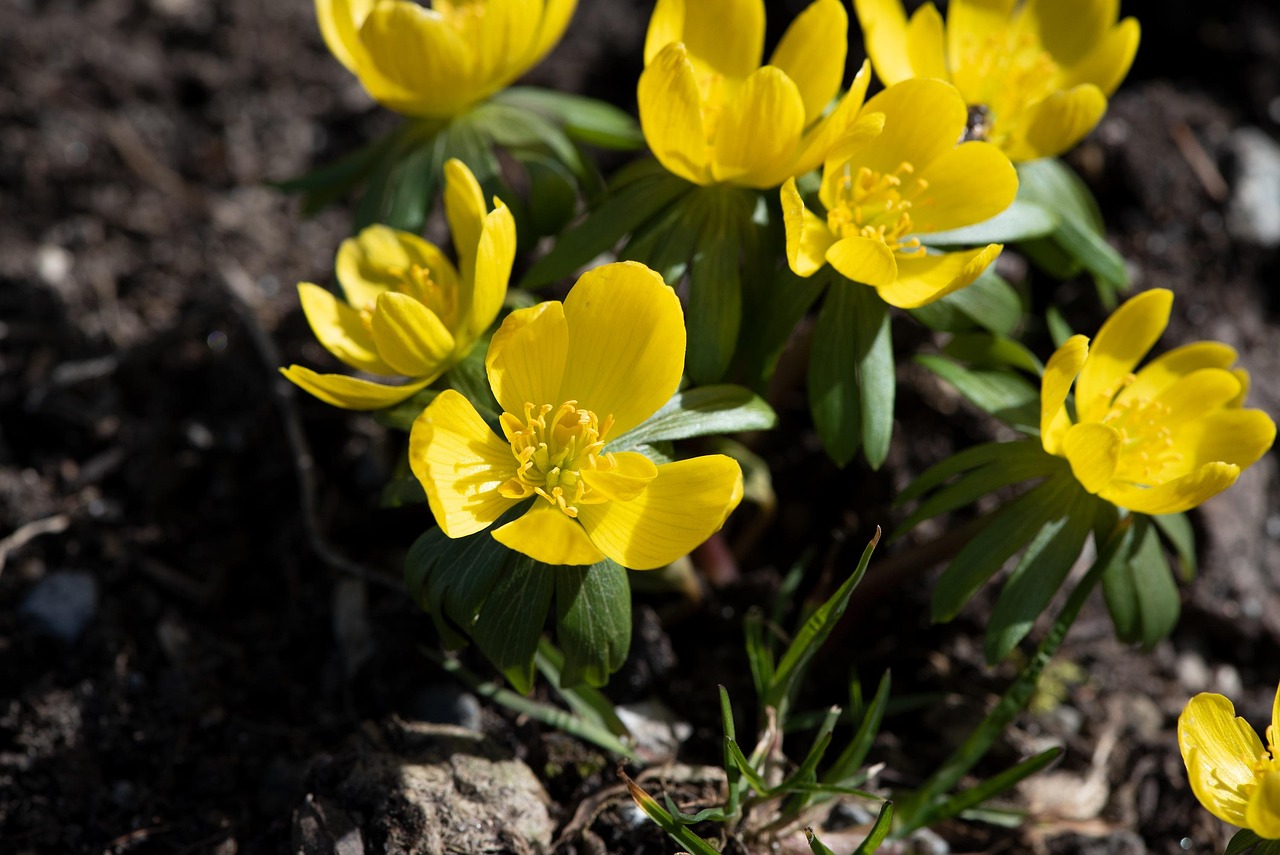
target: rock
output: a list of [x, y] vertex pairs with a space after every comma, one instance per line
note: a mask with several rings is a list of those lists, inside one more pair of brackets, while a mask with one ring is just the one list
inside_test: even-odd
[[[517, 855], [542, 855], [550, 850], [554, 826], [548, 811], [549, 797], [530, 768], [484, 736], [457, 726], [396, 721], [364, 733], [348, 753], [317, 762], [310, 782], [312, 791], [293, 815], [294, 852], [303, 855], [362, 855], [366, 851], [397, 855], [440, 855], [457, 852], [502, 852]], [[352, 849], [338, 848], [344, 839]]]
[[1235, 158], [1236, 168], [1226, 215], [1227, 230], [1234, 238], [1267, 247], [1280, 246], [1280, 145], [1262, 130], [1251, 127], [1236, 129], [1228, 139], [1228, 146]]
[[406, 715], [415, 720], [440, 724], [456, 725], [474, 731], [480, 730], [482, 723], [481, 707], [477, 698], [453, 682], [425, 686], [412, 694], [405, 708]]
[[79, 571], [58, 571], [45, 576], [27, 594], [19, 608], [20, 613], [32, 620], [39, 629], [68, 643], [72, 643], [79, 638], [87, 624], [96, 615], [98, 595], [96, 579], [90, 573]]

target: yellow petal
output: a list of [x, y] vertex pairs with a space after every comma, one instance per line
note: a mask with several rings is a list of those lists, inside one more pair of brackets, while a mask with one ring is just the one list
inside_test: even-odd
[[1130, 69], [1140, 41], [1140, 24], [1135, 18], [1127, 18], [1108, 31], [1101, 41], [1080, 61], [1064, 70], [1064, 86], [1071, 86], [1088, 83], [1097, 86], [1102, 93], [1109, 97], [1124, 79]]
[[860, 237], [849, 237], [836, 240], [826, 249], [825, 258], [840, 274], [851, 281], [875, 287], [892, 286], [898, 275], [898, 262], [886, 244], [879, 239]]
[[433, 379], [443, 372], [454, 349], [454, 338], [437, 316], [414, 298], [394, 292], [386, 292], [378, 298], [371, 325], [372, 336], [380, 357], [399, 374], [410, 377]]
[[1216, 368], [1204, 368], [1192, 372], [1176, 381], [1164, 390], [1156, 399], [1162, 409], [1160, 424], [1166, 427], [1173, 427], [1185, 421], [1193, 420], [1222, 407], [1237, 396], [1240, 382], [1232, 372]]
[[455, 390], [445, 390], [439, 394], [415, 421], [410, 436], [409, 459], [412, 471], [424, 487], [433, 516], [443, 532], [452, 539], [480, 532], [519, 501], [503, 497], [498, 489], [515, 474], [515, 460], [511, 447], [491, 430], [467, 399]]
[[1022, 161], [1058, 155], [1071, 148], [1093, 129], [1105, 113], [1107, 105], [1106, 96], [1093, 84], [1083, 84], [1067, 90], [1059, 90], [1033, 105], [1013, 120], [1009, 140], [1002, 146], [1013, 161]]
[[612, 414], [614, 422], [610, 436], [618, 436], [641, 423], [668, 401], [678, 387], [683, 370], [686, 336], [680, 300], [659, 274], [636, 262], [622, 262], [601, 266], [583, 274], [566, 297], [563, 310], [568, 327], [568, 347], [559, 401], [574, 400], [603, 419]]
[[564, 402], [559, 396], [568, 345], [568, 329], [562, 303], [549, 301], [510, 313], [492, 337], [486, 358], [486, 369], [490, 384], [497, 400], [504, 411], [522, 417], [526, 403], [539, 407], [545, 404], [555, 407]]
[[[477, 93], [481, 97], [486, 96], [520, 75], [532, 64], [543, 7], [543, 0], [487, 0], [483, 5], [483, 19], [470, 31], [474, 34], [470, 44], [475, 64], [473, 73], [480, 88]], [[456, 14], [465, 16], [474, 15], [475, 3], [465, 2]]]
[[486, 221], [488, 210], [486, 206], [483, 191], [470, 169], [461, 160], [451, 159], [445, 164], [445, 179], [444, 206], [458, 260], [461, 279], [468, 283], [474, 282], [477, 250]]
[[703, 125], [700, 97], [692, 68], [682, 43], [667, 45], [642, 72], [638, 86], [638, 105], [642, 131], [655, 156], [667, 170], [692, 182], [703, 185], [712, 183], [709, 163], [710, 153]]
[[1070, 464], [1074, 476], [1089, 493], [1097, 494], [1111, 481], [1116, 471], [1123, 443], [1121, 433], [1111, 426], [1100, 423], [1092, 422], [1077, 424], [1069, 428], [1062, 437], [1062, 449]]
[[530, 65], [536, 64], [551, 51], [559, 41], [568, 25], [576, 9], [577, 0], [547, 0], [540, 24], [534, 52], [530, 57]]
[[1246, 819], [1248, 827], [1263, 839], [1272, 840], [1280, 839], [1280, 771], [1270, 770], [1263, 775], [1248, 804], [1246, 811]]
[[982, 222], [1005, 210], [1012, 203], [1018, 188], [1017, 173], [1008, 158], [998, 147], [988, 143], [972, 141], [964, 143], [945, 152], [935, 160], [919, 169], [918, 177], [928, 182], [928, 186], [921, 198], [911, 209], [912, 223], [916, 233], [948, 230]]
[[616, 452], [610, 455], [614, 462], [613, 468], [608, 470], [597, 470], [585, 469], [580, 471], [580, 476], [593, 491], [598, 491], [601, 496], [611, 501], [632, 501], [642, 493], [657, 475], [657, 467], [647, 456], [636, 452]]
[[684, 42], [692, 58], [700, 64], [725, 77], [738, 80], [744, 79], [761, 64], [765, 29], [764, 4], [762, 0], [659, 0], [651, 18], [645, 46], [646, 67], [669, 43]]
[[365, 411], [385, 408], [406, 400], [428, 385], [430, 379], [397, 386], [375, 383], [343, 375], [321, 374], [299, 365], [292, 365], [280, 371], [286, 378], [325, 403], [345, 409]]
[[1148, 488], [1129, 486], [1114, 483], [1097, 495], [1118, 506], [1149, 515], [1159, 515], [1183, 512], [1199, 505], [1231, 486], [1238, 478], [1240, 470], [1239, 466], [1223, 463], [1208, 463], [1188, 475]]
[[882, 112], [886, 116], [883, 132], [860, 150], [855, 160], [855, 165], [864, 165], [875, 171], [892, 174], [905, 162], [922, 169], [956, 146], [967, 125], [968, 109], [955, 87], [941, 80], [929, 79], [913, 79], [891, 86], [869, 100], [863, 108], [863, 113]]
[[987, 41], [990, 36], [1008, 29], [1016, 0], [949, 0], [947, 7], [946, 34], [949, 67], [954, 71], [965, 65], [966, 55], [976, 47]]
[[1249, 372], [1245, 369], [1236, 367], [1231, 369], [1232, 373], [1236, 376], [1240, 383], [1241, 388], [1237, 398], [1228, 404], [1229, 407], [1241, 407], [1247, 398], [1251, 384]]
[[1035, 33], [1039, 41], [1059, 65], [1070, 65], [1085, 56], [1104, 36], [1108, 29], [1114, 25], [1118, 17], [1119, 0], [1028, 0], [1021, 11], [1020, 27]]
[[796, 187], [795, 179], [788, 179], [781, 188], [781, 199], [784, 218], [787, 257], [790, 268], [797, 274], [807, 278], [817, 272], [826, 262], [825, 254], [836, 239], [827, 226], [826, 221], [806, 209]]
[[1278, 686], [1276, 694], [1273, 700], [1273, 707], [1271, 724], [1268, 733], [1268, 743], [1273, 759], [1277, 756], [1276, 749], [1280, 747], [1280, 686]]
[[789, 26], [771, 57], [769, 64], [780, 69], [796, 84], [804, 105], [804, 125], [808, 125], [818, 118], [837, 93], [843, 78], [848, 44], [848, 16], [840, 0], [815, 0]]
[[605, 556], [590, 540], [582, 525], [539, 497], [530, 510], [517, 519], [494, 530], [492, 534], [495, 540], [507, 547], [548, 565], [590, 565], [604, 560]]
[[473, 340], [491, 325], [497, 316], [505, 300], [516, 250], [517, 238], [514, 218], [505, 204], [495, 197], [494, 210], [486, 216], [475, 259], [474, 279], [465, 331], [466, 336]]
[[1174, 446], [1184, 457], [1185, 471], [1189, 472], [1203, 464], [1218, 461], [1237, 465], [1243, 470], [1254, 463], [1272, 447], [1276, 433], [1276, 425], [1268, 414], [1261, 410], [1232, 408], [1217, 410], [1178, 426], [1172, 434]]
[[716, 180], [764, 189], [778, 184], [772, 177], [789, 171], [799, 146], [805, 122], [804, 105], [795, 83], [777, 68], [765, 66], [750, 75], [724, 110], [718, 124], [712, 160], [712, 174]]
[[1167, 289], [1152, 289], [1130, 299], [1120, 306], [1105, 322], [1094, 340], [1087, 363], [1080, 372], [1076, 385], [1076, 404], [1080, 421], [1100, 421], [1110, 407], [1112, 399], [1120, 389], [1126, 377], [1157, 341], [1167, 325], [1173, 297]]
[[926, 2], [911, 16], [906, 29], [907, 50], [911, 63], [913, 76], [948, 79], [944, 40], [944, 27], [942, 18], [932, 2]]
[[386, 364], [377, 354], [373, 339], [357, 311], [338, 300], [326, 290], [311, 283], [299, 283], [298, 288], [300, 303], [309, 324], [317, 339], [334, 356], [355, 369], [375, 374], [390, 375], [399, 373]]
[[863, 34], [867, 53], [875, 67], [876, 74], [887, 87], [915, 76], [907, 46], [907, 21], [901, 0], [855, 0], [854, 6]]
[[457, 30], [444, 21], [438, 13], [406, 0], [375, 3], [360, 30], [360, 38], [376, 67], [379, 77], [361, 76], [361, 81], [377, 101], [398, 112], [427, 117], [445, 117], [457, 114], [481, 95], [474, 78], [475, 58]]
[[839, 185], [846, 177], [845, 164], [856, 156], [862, 149], [883, 132], [885, 117], [883, 113], [861, 114], [838, 140], [834, 141], [824, 156], [824, 169], [818, 197], [827, 207], [834, 207], [838, 198], [837, 189]]
[[925, 305], [972, 283], [998, 256], [1004, 247], [999, 244], [991, 244], [986, 247], [956, 252], [897, 259], [898, 275], [895, 282], [877, 289], [882, 299], [891, 305], [906, 309]]
[[1234, 707], [1230, 700], [1218, 694], [1200, 693], [1190, 700], [1178, 720], [1178, 740], [1193, 791], [1204, 807], [1220, 819], [1240, 826], [1244, 825], [1244, 802], [1239, 791], [1252, 787], [1254, 781], [1253, 764], [1263, 756], [1264, 748], [1256, 733], [1243, 719], [1236, 717]]
[[632, 501], [580, 506], [579, 518], [594, 544], [604, 553], [623, 566], [636, 570], [655, 569], [685, 555], [719, 530], [742, 496], [742, 475], [737, 463], [724, 455], [711, 455], [657, 466], [657, 477], [641, 495]]
[[323, 38], [331, 53], [351, 72], [358, 75], [365, 59], [363, 48], [358, 39], [358, 28], [374, 4], [374, 0], [315, 0], [316, 15]]
[[1071, 426], [1070, 418], [1065, 409], [1065, 403], [1072, 385], [1087, 359], [1089, 351], [1089, 339], [1082, 335], [1074, 335], [1055, 351], [1046, 365], [1042, 381], [1040, 422], [1043, 447], [1049, 454], [1060, 455], [1062, 437]]
[[1237, 358], [1237, 351], [1228, 345], [1217, 342], [1199, 342], [1177, 347], [1154, 359], [1137, 371], [1134, 382], [1126, 386], [1115, 399], [1117, 405], [1132, 399], [1153, 399], [1179, 379], [1196, 370], [1203, 368], [1216, 368], [1227, 369], [1234, 364]]
[[417, 235], [380, 225], [365, 227], [356, 237], [344, 240], [340, 246], [335, 263], [337, 277], [350, 304], [357, 309], [372, 309], [379, 295], [388, 290], [403, 290], [412, 267], [417, 266], [429, 272], [431, 278], [444, 292], [457, 293], [457, 274], [453, 265], [439, 249]]
[[847, 92], [840, 98], [835, 108], [808, 131], [802, 139], [801, 152], [792, 167], [794, 175], [801, 175], [813, 170], [831, 157], [829, 153], [836, 142], [849, 135], [864, 139], [879, 134], [883, 127], [883, 114], [860, 115], [871, 74], [869, 62], [864, 61]]

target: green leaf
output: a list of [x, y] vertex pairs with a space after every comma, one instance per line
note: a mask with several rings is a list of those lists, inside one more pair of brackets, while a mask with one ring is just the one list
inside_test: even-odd
[[971, 370], [942, 357], [926, 354], [915, 356], [916, 362], [924, 366], [956, 388], [963, 396], [980, 409], [995, 416], [1016, 429], [1029, 433], [1038, 432], [1040, 416], [1040, 389], [1021, 376], [1004, 370]]
[[409, 152], [397, 165], [393, 174], [392, 185], [386, 198], [382, 221], [390, 227], [416, 233], [420, 232], [425, 224], [427, 214], [434, 198], [435, 188], [443, 169], [443, 143], [447, 137], [441, 135]]
[[822, 784], [836, 786], [847, 786], [860, 771], [880, 727], [887, 704], [891, 683], [890, 671], [886, 670], [880, 681], [876, 692], [860, 723], [853, 739], [845, 748], [837, 759], [822, 777]]
[[812, 828], [807, 827], [804, 829], [810, 849], [814, 855], [836, 855], [833, 851], [822, 843], [815, 834]]
[[725, 749], [730, 758], [749, 785], [756, 794], [762, 796], [768, 796], [770, 789], [767, 783], [754, 769], [737, 744], [736, 740], [729, 738], [725, 738]]
[[[1032, 455], [1011, 454], [1009, 458], [1000, 458], [984, 466], [968, 471], [953, 483], [938, 490], [928, 497], [895, 530], [892, 539], [909, 530], [922, 521], [967, 506], [980, 498], [1008, 485], [1037, 478], [1047, 477], [1062, 469], [1062, 460], [1045, 453]], [[1022, 443], [1009, 443], [1011, 450]]]
[[772, 376], [778, 361], [796, 326], [821, 295], [828, 282], [827, 276], [817, 275], [810, 278], [801, 278], [784, 266], [777, 273], [763, 300], [757, 301], [748, 300], [745, 307], [744, 334], [740, 337], [739, 350], [740, 358], [752, 383], [764, 383]]
[[606, 685], [610, 675], [619, 669], [626, 660], [631, 640], [631, 598], [626, 569], [607, 559], [603, 562], [587, 567], [559, 567], [554, 570], [556, 587], [556, 639], [566, 657], [561, 672], [561, 687], [569, 688], [583, 682], [597, 687]]
[[573, 175], [557, 161], [550, 158], [527, 154], [520, 157], [529, 179], [528, 201], [529, 224], [534, 233], [540, 237], [559, 233], [574, 217], [577, 211], [578, 193]]
[[689, 375], [695, 383], [703, 384], [718, 381], [725, 375], [734, 354], [742, 317], [742, 291], [739, 262], [739, 241], [728, 234], [709, 236], [705, 233], [690, 269], [689, 296], [686, 317], [688, 332], [687, 362]]
[[581, 684], [570, 687], [562, 685], [562, 671], [565, 660], [564, 654], [544, 636], [540, 639], [535, 657], [535, 667], [547, 680], [551, 687], [571, 709], [576, 717], [590, 726], [603, 729], [616, 738], [631, 736], [630, 731], [618, 716], [612, 702], [598, 690], [586, 684]]
[[1059, 224], [1048, 239], [1057, 245], [1065, 254], [1088, 270], [1103, 285], [1110, 289], [1128, 289], [1129, 279], [1123, 258], [1105, 241], [1105, 229], [1096, 203], [1085, 184], [1062, 162], [1052, 157], [1018, 164], [1020, 182], [1018, 198], [1050, 208], [1058, 214]]
[[1046, 322], [1050, 335], [1055, 347], [1060, 347], [1075, 334], [1057, 306], [1050, 306], [1046, 312]]
[[551, 252], [536, 262], [521, 281], [520, 288], [535, 289], [567, 277], [596, 257], [612, 249], [623, 236], [634, 231], [655, 216], [666, 210], [693, 189], [693, 185], [666, 172], [637, 179], [614, 191], [597, 210], [589, 213], [584, 220], [560, 236]]
[[934, 622], [945, 622], [951, 620], [980, 587], [1014, 554], [1024, 547], [1049, 520], [1057, 517], [1060, 507], [1080, 488], [1071, 476], [1050, 479], [1027, 493], [1014, 499], [989, 517], [989, 522], [956, 556], [935, 584], [932, 600], [931, 614]]
[[658, 441], [686, 439], [691, 437], [770, 429], [776, 425], [776, 414], [763, 399], [743, 387], [731, 385], [711, 385], [679, 392], [645, 422], [610, 443], [612, 450], [628, 449]]
[[1029, 758], [975, 786], [959, 792], [942, 803], [931, 812], [932, 818], [931, 822], [936, 822], [953, 817], [978, 806], [990, 799], [1012, 788], [1026, 778], [1044, 768], [1062, 755], [1063, 748], [1055, 746]]
[[466, 644], [466, 637], [478, 612], [514, 554], [492, 538], [488, 531], [460, 539], [449, 539], [437, 528], [432, 528], [417, 539], [408, 552], [405, 562], [406, 585], [410, 595], [432, 618], [437, 629], [448, 647], [457, 648]]
[[864, 455], [872, 469], [879, 469], [887, 457], [892, 436], [896, 379], [888, 307], [871, 288], [853, 286], [855, 310], [854, 328], [858, 355], [857, 368], [857, 384], [860, 397], [861, 433]]
[[484, 359], [488, 348], [488, 340], [479, 341], [465, 358], [450, 369], [446, 376], [449, 386], [463, 395], [483, 417], [496, 419], [502, 412], [489, 383]]
[[1017, 291], [989, 266], [972, 284], [925, 306], [910, 310], [911, 315], [931, 329], [946, 332], [956, 332], [979, 328], [1003, 335], [1011, 335], [1021, 323], [1023, 316], [1022, 300]]
[[680, 823], [620, 769], [619, 773], [628, 787], [632, 799], [644, 813], [687, 851], [691, 855], [721, 855], [711, 845]]
[[579, 151], [561, 129], [536, 113], [491, 100], [474, 109], [467, 118], [468, 124], [480, 134], [491, 139], [498, 145], [519, 156], [541, 151], [548, 153], [574, 175], [585, 176], [586, 168]]
[[994, 217], [978, 224], [943, 232], [938, 232], [920, 236], [926, 245], [936, 247], [975, 246], [996, 243], [1010, 243], [1044, 236], [1053, 232], [1060, 222], [1051, 208], [1025, 199], [1016, 199], [1007, 209]]
[[527, 694], [532, 690], [535, 654], [556, 585], [556, 569], [518, 553], [513, 553], [483, 604], [471, 629], [472, 638], [483, 653], [511, 682], [516, 691]]
[[989, 619], [986, 635], [986, 654], [989, 665], [1003, 660], [1029, 632], [1060, 587], [1083, 549], [1094, 522], [1094, 497], [1080, 489], [1059, 506], [1056, 517], [1048, 520], [1033, 539], [1004, 586]]
[[989, 367], [993, 368], [1012, 367], [1039, 376], [1043, 371], [1043, 364], [1025, 345], [1001, 335], [984, 332], [959, 333], [943, 346], [943, 353], [958, 361], [969, 363], [976, 367]]
[[297, 178], [275, 183], [276, 188], [288, 193], [303, 192], [302, 216], [309, 217], [341, 198], [353, 189], [374, 170], [378, 162], [398, 146], [408, 126], [407, 125], [338, 159]]
[[382, 425], [406, 432], [410, 431], [413, 424], [421, 413], [440, 392], [434, 389], [424, 389], [405, 401], [374, 413], [375, 420]]
[[832, 596], [810, 615], [779, 661], [768, 691], [763, 697], [763, 704], [776, 710], [779, 727], [785, 727], [786, 716], [809, 663], [828, 638], [846, 609], [852, 593], [864, 576], [872, 554], [879, 540], [879, 529], [864, 550], [856, 568]]
[[1121, 556], [1106, 568], [1103, 578], [1104, 595], [1119, 639], [1131, 643], [1139, 642], [1146, 648], [1151, 648], [1172, 630], [1180, 613], [1180, 597], [1160, 545], [1157, 530], [1149, 517], [1135, 516], [1133, 542], [1130, 553]]
[[1020, 456], [1044, 455], [1039, 441], [1024, 440], [1010, 443], [990, 442], [966, 448], [932, 466], [898, 494], [893, 503], [899, 505], [919, 497], [961, 472], [988, 464], [1009, 454]]
[[852, 459], [862, 442], [862, 420], [858, 378], [859, 343], [857, 335], [859, 302], [855, 291], [865, 286], [845, 283], [829, 287], [815, 326], [808, 373], [808, 397], [814, 425], [824, 448], [837, 465], [843, 467]]
[[1224, 855], [1242, 855], [1251, 848], [1263, 842], [1254, 832], [1248, 829], [1241, 829], [1234, 835], [1224, 851]]
[[563, 126], [566, 133], [580, 142], [602, 148], [621, 150], [635, 150], [644, 147], [644, 137], [636, 121], [627, 113], [607, 103], [578, 95], [528, 87], [510, 87], [494, 97], [495, 101], [534, 111]]
[[763, 613], [757, 608], [751, 608], [744, 617], [745, 646], [750, 670], [757, 697], [763, 698], [773, 681], [775, 664], [771, 647], [765, 639]]
[[872, 828], [862, 843], [851, 855], [871, 855], [877, 851], [886, 838], [892, 828], [892, 823], [894, 811], [894, 805], [892, 801], [885, 801]]
[[1178, 558], [1179, 566], [1179, 576], [1184, 583], [1188, 583], [1195, 578], [1197, 571], [1197, 561], [1194, 531], [1186, 513], [1172, 514], [1149, 517], [1164, 538], [1174, 550]]

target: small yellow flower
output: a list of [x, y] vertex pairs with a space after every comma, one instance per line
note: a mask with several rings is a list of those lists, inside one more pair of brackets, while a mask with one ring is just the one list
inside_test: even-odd
[[1015, 162], [1057, 155], [1077, 144], [1098, 122], [1107, 108], [1107, 100], [1127, 74], [1140, 41], [1138, 21], [1130, 17], [1117, 23], [1119, 0], [950, 0], [946, 25], [932, 2], [924, 4], [907, 20], [901, 0], [855, 0], [855, 7], [877, 75], [887, 86], [916, 76], [948, 79], [957, 86], [971, 110], [970, 138], [987, 139], [1000, 146]]
[[767, 65], [760, 67], [765, 31], [764, 0], [658, 0], [649, 25], [645, 48], [645, 66], [637, 89], [642, 132], [655, 155], [667, 170], [698, 185], [725, 183], [762, 189], [776, 187], [786, 179], [818, 168], [832, 144], [850, 127], [865, 94], [870, 74], [865, 65], [842, 101], [824, 117], [824, 111], [840, 89], [846, 60], [848, 16], [840, 0], [816, 0], [790, 25]]
[[[1236, 350], [1219, 342], [1199, 342], [1174, 349], [1132, 372], [1167, 327], [1173, 296], [1167, 289], [1153, 289], [1131, 298], [1110, 316], [1091, 344], [1086, 336], [1075, 335], [1054, 353], [1046, 366], [1042, 383], [1041, 432], [1045, 451], [1067, 459], [1075, 476], [1086, 489], [1117, 506], [1150, 515], [1177, 513], [1195, 507], [1233, 484], [1241, 471], [1268, 451], [1276, 434], [1275, 424], [1264, 411], [1242, 408], [1249, 382], [1248, 373], [1234, 366]], [[1073, 382], [1075, 386], [1075, 418], [1073, 422], [1065, 404]]]
[[1279, 688], [1273, 704], [1271, 725], [1267, 728], [1267, 745], [1266, 749], [1254, 729], [1242, 718], [1236, 716], [1232, 702], [1220, 694], [1201, 693], [1191, 699], [1178, 719], [1179, 744], [1193, 792], [1204, 807], [1215, 816], [1230, 824], [1250, 830], [1263, 839], [1280, 840], [1280, 693]]
[[488, 211], [478, 182], [462, 161], [450, 160], [446, 165], [445, 207], [459, 261], [457, 269], [439, 249], [418, 236], [376, 224], [342, 243], [336, 259], [336, 271], [347, 301], [343, 301], [313, 283], [298, 284], [301, 306], [316, 337], [333, 355], [354, 369], [376, 375], [411, 378], [405, 385], [386, 385], [343, 375], [321, 374], [295, 364], [281, 371], [291, 381], [327, 403], [347, 409], [369, 410], [387, 407], [411, 397], [464, 357], [496, 317], [504, 301], [515, 252], [516, 234], [511, 212], [496, 197], [494, 211]]
[[548, 565], [583, 565], [609, 558], [631, 569], [655, 569], [687, 553], [720, 528], [743, 494], [739, 464], [720, 454], [657, 465], [638, 451], [608, 451], [608, 442], [637, 426], [668, 401], [679, 385], [684, 360], [685, 332], [679, 299], [658, 274], [632, 261], [597, 267], [582, 275], [563, 303], [551, 301], [511, 313], [493, 337], [486, 360], [489, 382], [502, 409], [499, 438], [464, 397], [451, 389], [440, 394], [415, 422], [411, 435], [410, 462], [427, 495], [436, 522], [453, 539], [479, 533], [519, 503], [532, 499], [528, 512], [492, 532], [497, 541]]
[[577, 0], [432, 0], [431, 9], [410, 0], [314, 0], [323, 38], [334, 56], [358, 78], [370, 96], [389, 109], [412, 117], [445, 118], [455, 116], [507, 86], [536, 64], [557, 44], [575, 10]]
[[824, 218], [806, 209], [792, 178], [781, 189], [789, 266], [800, 276], [812, 276], [827, 262], [848, 279], [875, 287], [885, 302], [904, 309], [922, 306], [971, 283], [1001, 253], [1000, 244], [959, 252], [927, 254], [918, 236], [979, 223], [1007, 208], [1017, 193], [1018, 179], [1010, 161], [991, 143], [959, 141], [966, 123], [966, 107], [953, 86], [937, 80], [909, 80], [886, 89], [864, 105], [857, 121], [858, 132], [847, 136], [832, 150], [825, 165], [819, 197], [827, 212]]

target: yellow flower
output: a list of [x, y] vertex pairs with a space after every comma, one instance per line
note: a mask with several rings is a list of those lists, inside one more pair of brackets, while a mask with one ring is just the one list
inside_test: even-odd
[[1280, 731], [1280, 692], [1279, 688], [1273, 704], [1271, 725], [1267, 728], [1267, 749], [1252, 727], [1242, 718], [1236, 717], [1232, 702], [1220, 694], [1201, 693], [1191, 699], [1178, 719], [1179, 744], [1193, 792], [1204, 807], [1215, 816], [1233, 825], [1249, 829], [1263, 839], [1280, 839]]
[[960, 252], [927, 254], [918, 236], [982, 222], [1003, 210], [1015, 199], [1018, 183], [1015, 169], [998, 148], [986, 142], [958, 143], [966, 123], [966, 108], [953, 86], [936, 80], [909, 80], [886, 89], [864, 105], [858, 121], [859, 133], [846, 136], [832, 151], [825, 165], [819, 197], [827, 212], [825, 218], [806, 209], [792, 178], [781, 189], [789, 265], [799, 276], [813, 276], [827, 261], [846, 278], [874, 287], [887, 303], [902, 308], [917, 308], [969, 284], [1001, 253], [1001, 244]]
[[655, 155], [667, 170], [698, 185], [725, 183], [764, 189], [778, 186], [783, 180], [818, 168], [831, 145], [848, 130], [864, 97], [870, 76], [865, 64], [847, 95], [825, 118], [824, 111], [840, 89], [846, 59], [848, 18], [840, 0], [816, 0], [790, 25], [767, 65], [760, 67], [765, 31], [764, 0], [658, 0], [649, 27], [645, 47], [645, 66], [637, 89], [642, 132]]
[[[1273, 420], [1263, 411], [1242, 408], [1249, 382], [1247, 371], [1233, 367], [1237, 351], [1221, 342], [1200, 342], [1173, 349], [1134, 373], [1134, 368], [1160, 337], [1168, 323], [1173, 296], [1167, 289], [1153, 289], [1129, 299], [1106, 321], [1091, 344], [1082, 334], [1071, 337], [1049, 359], [1042, 382], [1041, 431], [1045, 451], [1067, 459], [1073, 472], [1085, 489], [1120, 507], [1151, 515], [1176, 513], [1195, 507], [1233, 484], [1240, 473], [1269, 449], [1277, 432]], [[1064, 403], [1074, 380], [1076, 420], [1069, 415]]]
[[1098, 123], [1107, 108], [1107, 100], [1128, 72], [1141, 37], [1138, 22], [1131, 17], [1117, 23], [1119, 0], [950, 0], [946, 25], [932, 2], [923, 5], [907, 20], [901, 0], [855, 0], [855, 6], [877, 74], [887, 86], [914, 77], [946, 78], [957, 86], [971, 110], [970, 138], [990, 140], [1001, 147], [1014, 162], [1056, 155], [1072, 147]]
[[334, 56], [358, 78], [370, 96], [389, 109], [407, 115], [432, 118], [450, 118], [504, 88], [541, 60], [558, 42], [575, 10], [577, 0], [432, 0], [431, 9], [410, 0], [314, 0], [323, 38]]
[[742, 476], [736, 461], [719, 454], [659, 465], [636, 451], [608, 451], [608, 442], [637, 426], [668, 401], [679, 385], [684, 360], [685, 333], [679, 300], [658, 274], [632, 261], [601, 266], [582, 275], [563, 303], [551, 301], [511, 313], [492, 338], [486, 361], [489, 381], [502, 409], [500, 438], [462, 395], [450, 390], [441, 393], [413, 424], [409, 460], [427, 495], [436, 522], [453, 539], [478, 533], [521, 502], [532, 499], [528, 512], [492, 532], [500, 543], [550, 565], [583, 565], [610, 559], [632, 569], [655, 569], [687, 553], [720, 528], [742, 497]]
[[370, 410], [390, 406], [411, 397], [464, 357], [497, 316], [505, 297], [516, 246], [515, 224], [509, 209], [496, 197], [494, 210], [488, 212], [479, 183], [461, 161], [451, 159], [446, 165], [445, 209], [458, 257], [457, 269], [439, 249], [418, 236], [376, 224], [342, 243], [336, 259], [337, 276], [345, 294], [345, 303], [314, 283], [298, 284], [301, 306], [318, 341], [336, 357], [356, 370], [378, 375], [411, 378], [405, 385], [386, 385], [343, 375], [321, 374], [295, 364], [281, 371], [291, 381], [327, 403], [347, 409]]

